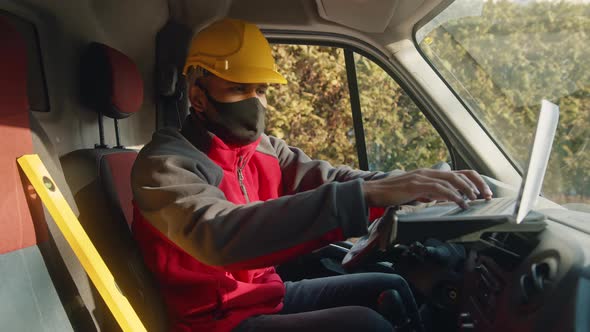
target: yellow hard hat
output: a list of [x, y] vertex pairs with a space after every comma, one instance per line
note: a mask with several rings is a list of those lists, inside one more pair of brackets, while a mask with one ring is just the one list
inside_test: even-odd
[[210, 25], [201, 31], [192, 39], [184, 70], [185, 75], [190, 66], [201, 67], [219, 77], [229, 81], [240, 83], [278, 83], [283, 84], [287, 83], [286, 79], [276, 71], [276, 66], [272, 54], [270, 46], [268, 42], [256, 25], [239, 20], [226, 18]]

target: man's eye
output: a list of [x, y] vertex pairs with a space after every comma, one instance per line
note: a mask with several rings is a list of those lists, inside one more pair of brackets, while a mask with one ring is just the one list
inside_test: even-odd
[[243, 93], [245, 90], [245, 88], [240, 86], [235, 86], [230, 89], [234, 92], [236, 92]]
[[257, 88], [257, 93], [261, 95], [265, 95], [266, 94], [266, 90], [268, 89], [262, 88], [258, 89]]

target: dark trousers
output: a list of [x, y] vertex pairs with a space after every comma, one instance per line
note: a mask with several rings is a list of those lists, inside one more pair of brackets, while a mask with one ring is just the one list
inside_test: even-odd
[[[303, 332], [326, 331], [393, 331], [392, 325], [377, 312], [377, 300], [380, 293], [386, 290], [395, 289], [400, 293], [408, 312], [417, 315], [416, 304], [406, 281], [398, 275], [383, 273], [362, 273], [290, 282], [285, 282], [286, 290], [283, 310], [276, 314], [255, 316], [245, 320], [233, 331], [238, 332], [255, 331], [259, 332], [270, 331], [299, 331]], [[420, 317], [409, 317], [416, 320]]]

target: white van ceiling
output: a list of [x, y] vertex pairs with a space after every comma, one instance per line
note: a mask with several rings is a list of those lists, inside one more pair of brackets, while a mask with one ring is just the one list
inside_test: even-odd
[[351, 34], [379, 41], [382, 46], [397, 41], [410, 38], [414, 25], [443, 1], [439, 0], [247, 0], [222, 0], [213, 2], [204, 0], [169, 0], [171, 15], [177, 20], [198, 30], [212, 21], [225, 16], [244, 19], [257, 24], [262, 28], [281, 29], [300, 31], [315, 31]]
[[399, 3], [399, 0], [352, 0], [344, 2], [340, 0], [316, 0], [319, 16], [329, 21], [335, 22], [361, 31], [366, 32], [380, 33], [385, 31]]

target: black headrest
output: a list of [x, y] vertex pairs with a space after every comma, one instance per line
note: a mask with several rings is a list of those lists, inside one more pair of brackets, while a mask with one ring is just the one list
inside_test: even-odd
[[128, 117], [139, 110], [143, 101], [143, 82], [138, 69], [134, 62], [121, 52], [103, 44], [97, 43], [91, 43], [84, 52], [81, 61], [81, 96], [83, 104], [93, 110], [111, 118], [120, 119]]

